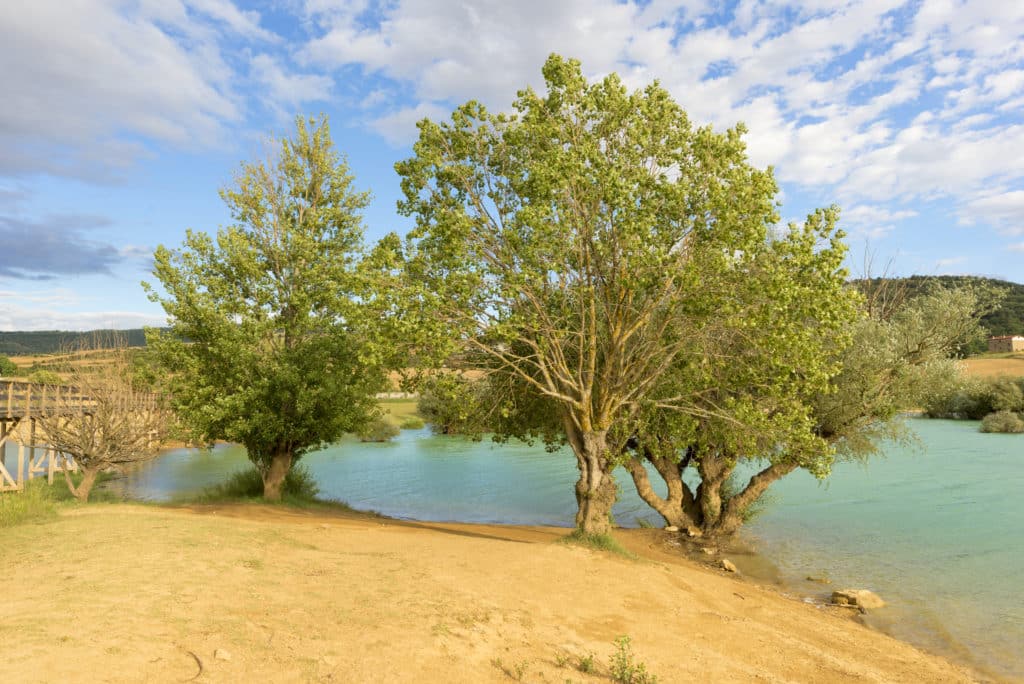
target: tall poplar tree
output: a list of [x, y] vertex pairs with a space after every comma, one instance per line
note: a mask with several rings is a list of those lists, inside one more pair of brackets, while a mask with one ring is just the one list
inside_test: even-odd
[[218, 231], [216, 237], [189, 230], [183, 248], [173, 250], [161, 245], [156, 251], [154, 273], [164, 292], [144, 283], [152, 300], [161, 303], [169, 318], [169, 331], [148, 331], [148, 340], [171, 373], [174, 406], [187, 426], [201, 439], [240, 442], [263, 476], [265, 499], [279, 499], [286, 474], [302, 454], [361, 426], [376, 414], [375, 393], [384, 389], [387, 368], [396, 362], [380, 332], [379, 281], [365, 267], [361, 212], [369, 203], [369, 194], [355, 190], [352, 173], [334, 148], [326, 119], [306, 121], [298, 117], [294, 138], [279, 140], [276, 156], [269, 161], [243, 164], [233, 186], [220, 191], [235, 223]]

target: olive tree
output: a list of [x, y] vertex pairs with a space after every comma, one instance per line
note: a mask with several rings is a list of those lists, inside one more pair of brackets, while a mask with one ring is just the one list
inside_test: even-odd
[[353, 188], [353, 176], [333, 145], [326, 120], [298, 120], [294, 137], [280, 140], [276, 154], [270, 161], [243, 164], [234, 186], [220, 192], [236, 223], [218, 231], [216, 237], [190, 230], [181, 250], [161, 246], [156, 250], [154, 273], [164, 292], [146, 284], [152, 300], [161, 303], [168, 316], [169, 331], [148, 330], [148, 341], [171, 374], [174, 406], [193, 433], [206, 440], [220, 439], [241, 443], [263, 476], [265, 499], [279, 499], [284, 478], [301, 454], [365, 425], [377, 412], [374, 394], [385, 387], [387, 368], [398, 363], [381, 330], [381, 279], [375, 277], [376, 264], [364, 250], [361, 214], [370, 196]]
[[746, 159], [742, 125], [719, 133], [708, 127], [694, 127], [682, 109], [658, 83], [630, 93], [615, 74], [589, 84], [578, 62], [552, 55], [543, 67], [547, 92], [521, 91], [510, 114], [494, 114], [475, 101], [457, 108], [448, 122], [421, 121], [413, 157], [397, 165], [405, 197], [399, 209], [417, 220], [407, 245], [407, 272], [438, 321], [467, 353], [462, 357], [490, 374], [510, 377], [551, 408], [543, 417], [533, 410], [523, 415], [557, 420], [561, 437], [571, 446], [578, 468], [576, 526], [586, 533], [607, 532], [617, 488], [612, 473], [623, 451], [615, 425], [631, 420], [644, 406], [655, 405], [695, 417], [716, 414], [720, 408], [695, 403], [663, 380], [685, 354], [706, 347], [707, 319], [743, 308], [733, 295], [734, 273], [757, 254], [778, 218], [774, 198], [777, 189], [771, 171], [754, 168]]
[[[842, 263], [846, 250], [835, 227], [839, 214], [834, 208], [813, 213], [802, 226], [791, 226], [781, 236], [770, 238], [737, 273], [732, 292], [740, 305], [731, 312], [717, 313], [709, 322], [704, 347], [680, 359], [664, 380], [684, 401], [705, 409], [703, 414], [685, 415], [657, 403], [644, 408], [635, 421], [619, 426], [629, 434], [624, 463], [641, 497], [671, 525], [701, 529], [704, 534], [730, 534], [741, 525], [750, 508], [771, 483], [801, 466], [818, 475], [826, 473], [835, 449], [814, 431], [814, 411], [807, 398], [830, 391], [832, 378], [839, 369], [838, 355], [850, 344], [849, 326], [858, 316], [859, 296], [846, 286]], [[736, 469], [744, 464], [755, 467], [755, 474], [745, 483], [735, 482]], [[656, 493], [648, 466], [665, 482], [665, 496]]]
[[[632, 458], [626, 462], [642, 498], [670, 524], [700, 529], [704, 535], [728, 535], [738, 530], [750, 508], [774, 482], [801, 467], [820, 479], [828, 477], [837, 460], [863, 460], [878, 452], [886, 440], [909, 438], [900, 413], [926, 405], [930, 397], [958, 384], [960, 372], [953, 355], [980, 334], [979, 319], [992, 306], [992, 294], [968, 288], [957, 290], [936, 290], [911, 299], [890, 291], [884, 298], [871, 291], [866, 298], [848, 298], [848, 302], [861, 302], [857, 315], [834, 319], [840, 326], [834, 338], [808, 339], [786, 346], [785, 358], [798, 359], [798, 349], [813, 353], [822, 368], [831, 370], [824, 383], [809, 382], [796, 366], [776, 368], [773, 357], [752, 355], [746, 362], [730, 353], [709, 361], [709, 383], [691, 385], [727, 404], [732, 415], [684, 423], [656, 411], [633, 429], [637, 435]], [[663, 498], [651, 486], [643, 461], [650, 463], [668, 486]], [[757, 467], [745, 482], [732, 489], [725, 486], [743, 464]], [[763, 342], [753, 346], [763, 349], [785, 315], [766, 327], [758, 327]]]

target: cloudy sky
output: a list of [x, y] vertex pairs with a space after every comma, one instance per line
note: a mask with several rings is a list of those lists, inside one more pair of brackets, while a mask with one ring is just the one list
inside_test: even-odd
[[228, 0], [34, 0], [0, 5], [0, 330], [129, 327], [163, 322], [160, 309], [146, 300], [141, 288], [155, 245], [178, 246], [187, 228], [213, 232], [228, 220], [216, 190], [229, 182], [240, 161], [260, 156], [267, 134], [288, 132], [295, 113], [326, 113], [361, 187], [372, 190], [375, 201], [365, 217], [369, 239], [409, 227], [394, 211], [399, 186], [392, 164], [409, 155], [417, 119], [443, 117], [468, 98], [506, 109], [519, 88], [541, 85], [540, 66], [551, 51], [579, 58], [592, 78], [616, 71], [633, 87], [658, 79], [696, 120], [723, 127], [744, 121], [752, 161], [777, 169], [786, 218], [800, 218], [815, 206], [839, 203], [852, 248], [851, 268], [858, 273], [866, 251], [896, 274], [960, 273], [990, 275], [1024, 283], [1024, 2], [937, 0], [759, 2], [568, 0], [269, 0], [251, 3]]

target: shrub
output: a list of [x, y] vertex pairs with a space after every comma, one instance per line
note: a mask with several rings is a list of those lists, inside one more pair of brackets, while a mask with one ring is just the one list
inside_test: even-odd
[[1019, 414], [1009, 411], [1002, 410], [988, 415], [982, 420], [980, 431], [988, 433], [1024, 433], [1024, 421]]
[[929, 417], [979, 420], [996, 411], [1024, 411], [1024, 378], [997, 377], [968, 379], [944, 392], [929, 397], [925, 402], [926, 413]]
[[990, 382], [989, 394], [992, 398], [992, 406], [996, 411], [1019, 412], [1024, 412], [1024, 378], [997, 377]]
[[0, 377], [7, 376], [14, 376], [18, 374], [18, 367], [6, 356], [0, 355]]
[[403, 430], [411, 430], [420, 429], [425, 426], [425, 421], [418, 416], [407, 416], [401, 421], [400, 428]]
[[62, 378], [55, 372], [51, 370], [41, 369], [40, 370], [36, 370], [29, 374], [28, 379], [30, 382], [48, 385], [57, 385], [62, 384]]
[[[264, 491], [263, 479], [259, 471], [254, 467], [234, 473], [226, 482], [206, 489], [199, 495], [198, 500], [208, 502], [241, 499], [262, 499]], [[286, 500], [311, 501], [315, 499], [321, 491], [316, 481], [305, 466], [297, 465], [291, 468], [286, 477], [282, 489], [282, 498]]]
[[360, 441], [365, 442], [386, 442], [400, 433], [399, 428], [384, 418], [380, 417], [373, 420], [356, 433]]

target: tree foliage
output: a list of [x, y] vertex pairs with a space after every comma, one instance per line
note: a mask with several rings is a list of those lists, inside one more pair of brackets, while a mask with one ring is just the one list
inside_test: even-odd
[[[680, 359], [665, 380], [681, 401], [699, 407], [701, 411], [679, 414], [674, 406], [650, 405], [632, 422], [618, 426], [629, 436], [623, 461], [641, 497], [671, 525], [700, 528], [707, 534], [732, 533], [746, 518], [750, 508], [772, 482], [801, 466], [821, 477], [829, 471], [834, 447], [815, 430], [815, 415], [807, 398], [830, 392], [830, 381], [839, 368], [837, 356], [850, 344], [849, 326], [857, 319], [859, 297], [845, 286], [842, 264], [845, 248], [836, 229], [837, 210], [816, 211], [806, 222], [762, 243], [730, 286], [737, 305], [731, 312], [717, 312], [705, 323], [711, 332], [703, 345]], [[735, 471], [743, 462], [759, 468], [747, 483], [738, 484]], [[658, 495], [651, 485], [649, 465], [665, 483], [666, 496]]]
[[0, 377], [17, 375], [19, 371], [18, 366], [14, 363], [6, 356], [0, 355]]
[[1024, 285], [997, 279], [974, 276], [924, 276], [915, 275], [904, 278], [866, 278], [854, 282], [864, 292], [879, 292], [903, 301], [940, 290], [955, 290], [966, 287], [979, 295], [982, 307], [981, 322], [983, 333], [965, 341], [957, 353], [963, 355], [983, 353], [987, 351], [986, 335], [1005, 335], [1024, 334]]
[[[694, 365], [716, 331], [710, 319], [739, 315], [745, 304], [736, 297], [738, 275], [755, 268], [778, 218], [774, 198], [777, 189], [771, 172], [754, 168], [746, 160], [741, 126], [720, 133], [692, 126], [685, 113], [657, 83], [630, 93], [615, 75], [588, 84], [578, 62], [551, 56], [545, 64], [546, 95], [524, 90], [515, 102], [515, 115], [492, 114], [475, 101], [456, 109], [449, 123], [422, 122], [414, 157], [397, 165], [405, 197], [399, 208], [418, 222], [408, 245], [409, 274], [441, 325], [460, 343], [466, 363], [487, 373], [492, 389], [505, 398], [529, 396], [524, 402], [502, 404], [501, 416], [510, 432], [548, 431], [553, 418], [560, 436], [573, 448], [579, 470], [576, 525], [588, 533], [604, 533], [616, 491], [612, 473], [629, 433], [615, 427], [632, 421], [649, 405], [696, 418], [727, 415], [718, 404], [694, 401], [691, 393], [664, 379], [682, 364]], [[831, 218], [821, 216], [823, 228], [804, 239], [831, 238]], [[824, 370], [811, 365], [805, 370], [814, 379]]]
[[326, 120], [307, 122], [299, 118], [294, 138], [280, 140], [277, 152], [269, 161], [243, 164], [234, 186], [220, 192], [235, 222], [215, 235], [189, 231], [183, 248], [174, 251], [161, 245], [156, 251], [154, 273], [166, 295], [147, 285], [151, 298], [164, 306], [171, 326], [168, 332], [150, 331], [149, 342], [172, 375], [174, 406], [195, 434], [207, 440], [222, 439], [243, 444], [264, 477], [266, 498], [276, 499], [291, 464], [305, 452], [359, 428], [376, 416], [374, 393], [384, 388], [386, 369], [397, 363], [393, 345], [388, 345], [382, 331], [381, 282], [366, 271], [375, 265], [364, 250], [361, 214], [370, 196], [354, 189], [354, 178], [333, 145]]

